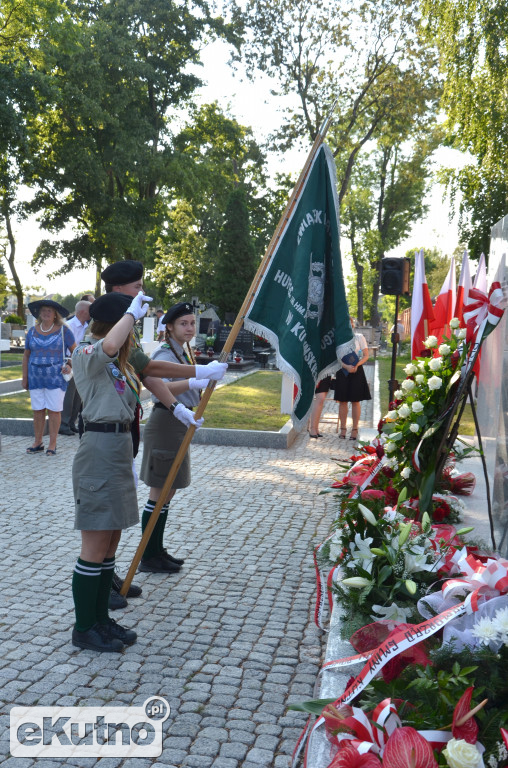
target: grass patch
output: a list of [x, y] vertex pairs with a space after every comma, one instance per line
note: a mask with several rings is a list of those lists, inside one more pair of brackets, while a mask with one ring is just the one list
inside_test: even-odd
[[276, 431], [280, 430], [288, 420], [290, 416], [280, 413], [280, 401], [282, 376], [281, 372], [260, 371], [246, 376], [214, 392], [204, 413], [205, 427], [218, 428], [241, 429]]
[[2, 418], [32, 418], [33, 414], [31, 406], [30, 397], [28, 392], [24, 391], [16, 394], [8, 394], [0, 397], [0, 414]]
[[[389, 389], [388, 382], [391, 378], [391, 355], [388, 357], [382, 357], [378, 356], [378, 369], [381, 416], [385, 415], [388, 411], [389, 399]], [[467, 404], [462, 417], [458, 434], [471, 436], [475, 435], [475, 427], [471, 409], [471, 405]], [[396, 370], [395, 377], [400, 384], [407, 377], [403, 369], [411, 360], [410, 354], [406, 356], [398, 356], [396, 360]]]
[[3, 363], [7, 362], [12, 363], [21, 363], [23, 358], [23, 351], [19, 352], [2, 352], [1, 359]]
[[20, 365], [15, 366], [1, 367], [0, 370], [0, 381], [6, 381], [16, 379], [20, 379], [22, 376], [22, 366]]

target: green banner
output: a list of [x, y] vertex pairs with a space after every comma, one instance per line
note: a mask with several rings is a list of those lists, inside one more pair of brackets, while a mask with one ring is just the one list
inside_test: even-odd
[[327, 375], [335, 373], [339, 366], [338, 359], [354, 349], [354, 344], [344, 286], [340, 252], [340, 236], [334, 159], [328, 147], [321, 145], [314, 158], [305, 183], [282, 236], [273, 254], [245, 319], [245, 327], [269, 341], [276, 350], [278, 368], [294, 378], [297, 389], [292, 417], [296, 427], [301, 428], [311, 407], [316, 383]]

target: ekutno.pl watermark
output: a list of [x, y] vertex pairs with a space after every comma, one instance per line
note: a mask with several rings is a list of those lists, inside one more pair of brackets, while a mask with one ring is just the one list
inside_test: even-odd
[[170, 714], [170, 706], [163, 697], [150, 697], [142, 706], [64, 707], [13, 707], [10, 712], [10, 753], [14, 757], [49, 758], [84, 757], [157, 757], [162, 754], [163, 724]]

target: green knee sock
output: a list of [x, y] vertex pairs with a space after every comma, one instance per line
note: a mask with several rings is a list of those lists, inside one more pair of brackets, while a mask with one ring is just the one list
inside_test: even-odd
[[[158, 528], [160, 524], [160, 515], [148, 541], [143, 555], [143, 559], [150, 559], [157, 556], [159, 552], [159, 539]], [[151, 500], [148, 500], [145, 505], [142, 515], [142, 532], [144, 532], [146, 528], [154, 508], [155, 508], [156, 502]]]
[[158, 551], [162, 552], [164, 548], [164, 543], [163, 543], [165, 527], [167, 522], [169, 505], [169, 502], [163, 506], [160, 513], [158, 521], [158, 525], [156, 529], [158, 533]]
[[109, 619], [108, 606], [115, 565], [115, 556], [109, 558], [105, 558], [102, 564], [98, 591], [96, 601], [96, 612], [98, 624], [107, 624]]
[[98, 563], [88, 562], [78, 558], [73, 574], [72, 585], [72, 589], [76, 618], [75, 628], [79, 631], [86, 631], [97, 622], [96, 604], [101, 576], [102, 563]]

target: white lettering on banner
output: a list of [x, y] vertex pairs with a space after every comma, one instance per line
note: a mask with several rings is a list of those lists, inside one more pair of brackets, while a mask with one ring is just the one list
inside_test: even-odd
[[[312, 209], [314, 210], [305, 214], [302, 219], [299, 229], [298, 228], [297, 244], [300, 244], [303, 235], [306, 229], [310, 226], [317, 224], [325, 225], [328, 233], [330, 229], [330, 223], [326, 216], [326, 214], [321, 210]], [[323, 215], [323, 221], [321, 218]]]
[[299, 322], [297, 322], [291, 329], [291, 333], [298, 337], [299, 340], [303, 342], [305, 340], [306, 336], [306, 331], [303, 325]]
[[290, 310], [288, 313], [288, 315], [286, 321], [286, 325], [289, 325], [293, 320], [293, 314]]
[[298, 313], [303, 316], [305, 315], [305, 310], [303, 306], [296, 300], [293, 294], [293, 285], [291, 277], [286, 273], [278, 269], [274, 277], [274, 281], [278, 283], [287, 290], [287, 294], [291, 304]]
[[305, 340], [303, 347], [304, 360], [308, 365], [312, 374], [316, 379], [318, 370], [317, 363], [315, 357], [309, 344]]
[[332, 345], [334, 342], [334, 330], [332, 329], [329, 331], [322, 337], [321, 342], [321, 349], [325, 349], [328, 346]]

